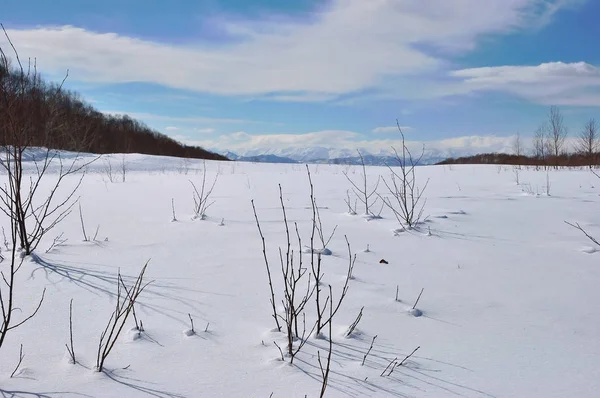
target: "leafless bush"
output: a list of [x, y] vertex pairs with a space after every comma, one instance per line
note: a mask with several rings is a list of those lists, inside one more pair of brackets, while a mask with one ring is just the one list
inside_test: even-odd
[[[266, 248], [266, 242], [261, 228], [254, 201], [251, 201], [257, 226], [262, 242], [263, 256], [266, 267], [270, 292], [270, 301], [272, 309], [272, 316], [275, 320], [278, 332], [285, 328], [287, 340], [286, 354], [290, 359], [290, 364], [306, 343], [309, 335], [313, 335], [315, 329], [318, 336], [324, 327], [331, 324], [347, 293], [356, 257], [352, 256], [350, 245], [346, 238], [349, 254], [349, 268], [345, 284], [335, 307], [331, 293], [331, 286], [329, 296], [322, 302], [321, 288], [323, 275], [321, 269], [322, 253], [315, 249], [315, 242], [320, 226], [310, 173], [308, 172], [311, 190], [312, 214], [312, 230], [309, 251], [311, 267], [310, 273], [304, 265], [301, 234], [296, 223], [294, 225], [298, 247], [298, 251], [292, 250], [292, 240], [281, 185], [279, 185], [279, 197], [286, 240], [286, 249], [279, 248], [279, 255], [281, 267], [281, 275], [284, 287], [282, 303], [284, 311], [283, 315], [278, 313], [276, 305], [276, 298], [271, 271]], [[316, 307], [316, 321], [312, 327], [306, 325], [306, 307], [314, 296]], [[323, 317], [329, 303], [331, 315]]]
[[216, 202], [214, 201], [210, 201], [210, 197], [218, 180], [219, 174], [217, 173], [213, 182], [209, 189], [206, 184], [206, 176], [207, 172], [206, 167], [206, 160], [203, 163], [202, 179], [202, 183], [199, 191], [194, 183], [190, 179], [190, 182], [193, 188], [194, 212], [194, 219], [199, 219], [203, 220], [206, 219], [206, 212], [210, 206]]
[[113, 170], [112, 163], [110, 159], [110, 155], [108, 155], [108, 156], [105, 160], [105, 165], [104, 172], [109, 181], [109, 182], [114, 183], [116, 179], [115, 174]]
[[348, 207], [348, 214], [352, 215], [356, 215], [357, 213], [357, 205], [358, 199], [356, 196], [354, 203], [355, 204], [352, 204], [349, 192], [351, 191], [347, 190], [346, 193], [347, 197], [345, 200], [345, 202]]
[[[365, 215], [374, 217], [378, 216], [371, 210], [379, 198], [376, 195], [381, 178], [380, 175], [377, 179], [377, 181], [373, 187], [369, 187], [367, 173], [364, 158], [360, 151], [357, 151], [361, 162], [362, 169], [362, 173], [360, 181], [356, 182], [351, 178], [349, 176], [347, 171], [343, 171], [343, 173], [346, 178], [351, 184], [353, 193], [364, 206], [365, 210]], [[347, 203], [351, 211], [352, 210], [349, 197]]]
[[[295, 226], [298, 242], [298, 260], [296, 269], [294, 262], [295, 257], [293, 248], [291, 250], [291, 239], [281, 186], [279, 186], [283, 221], [285, 226], [287, 243], [286, 247], [285, 258], [280, 247], [279, 251], [281, 267], [284, 284], [284, 299], [282, 300], [285, 316], [278, 316], [283, 320], [286, 330], [288, 343], [287, 348], [287, 353], [290, 358], [290, 363], [293, 363], [295, 357], [306, 342], [306, 326], [304, 309], [314, 292], [315, 286], [311, 287], [311, 278], [309, 273], [306, 289], [301, 291], [300, 284], [307, 272], [307, 268], [303, 267], [302, 244], [300, 235], [296, 223]], [[300, 316], [302, 316], [303, 331], [300, 336], [298, 325]], [[301, 339], [298, 346], [294, 349], [294, 343], [297, 338]]]
[[349, 281], [351, 280], [356, 260], [356, 254], [352, 255], [350, 244], [346, 236], [345, 237], [348, 250], [349, 262], [344, 284], [336, 304], [329, 317], [325, 317], [323, 316], [327, 307], [327, 300], [333, 301], [333, 296], [330, 288], [330, 294], [325, 301], [323, 306], [321, 308], [320, 297], [320, 287], [322, 283], [323, 274], [321, 272], [321, 266], [320, 255], [318, 255], [317, 267], [313, 267], [313, 274], [315, 278], [316, 288], [315, 301], [317, 312], [316, 330], [315, 331], [317, 336], [320, 336], [323, 328], [332, 322], [334, 317], [340, 308], [347, 294], [349, 287]]
[[111, 315], [104, 331], [102, 332], [98, 346], [96, 369], [99, 373], [103, 371], [105, 362], [116, 342], [123, 328], [130, 313], [132, 313], [134, 306], [139, 296], [142, 292], [151, 282], [143, 284], [143, 279], [148, 263], [148, 261], [141, 270], [135, 282], [131, 288], [127, 288], [119, 271], [117, 283], [117, 289], [116, 306]]
[[521, 166], [517, 165], [515, 165], [512, 167], [514, 178], [514, 180], [517, 185], [520, 185], [520, 180]]
[[383, 181], [391, 195], [392, 199], [384, 198], [380, 195], [385, 204], [394, 214], [396, 218], [403, 228], [410, 229], [414, 228], [421, 222], [426, 202], [423, 198], [423, 194], [428, 186], [429, 178], [421, 189], [417, 184], [417, 180], [415, 171], [415, 167], [419, 164], [424, 154], [424, 147], [418, 159], [414, 159], [405, 142], [405, 136], [397, 120], [397, 126], [402, 138], [402, 149], [400, 154], [393, 148], [398, 165], [397, 170], [388, 165], [388, 168], [391, 173], [389, 182], [383, 177]]
[[[335, 234], [337, 228], [337, 224], [333, 229], [330, 235], [325, 235], [323, 225], [321, 220], [319, 208], [314, 193], [314, 187], [309, 167], [306, 165], [307, 172], [310, 189], [310, 194], [312, 214], [312, 231], [310, 243], [308, 250], [309, 253], [314, 253], [324, 255], [331, 255], [332, 253], [327, 247]], [[315, 240], [315, 231], [321, 243], [321, 248], [315, 248], [314, 242]]]

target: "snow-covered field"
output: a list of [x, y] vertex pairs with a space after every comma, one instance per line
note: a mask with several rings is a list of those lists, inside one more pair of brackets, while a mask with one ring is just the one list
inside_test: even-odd
[[[17, 275], [17, 319], [34, 310], [43, 289], [48, 289], [38, 316], [10, 333], [0, 352], [0, 391], [4, 396], [37, 397], [87, 396], [106, 397], [317, 397], [322, 384], [316, 351], [326, 356], [328, 340], [311, 337], [292, 366], [282, 360], [274, 341], [285, 347], [284, 333], [275, 333], [262, 247], [251, 205], [253, 198], [265, 237], [278, 301], [282, 296], [278, 247], [286, 244], [277, 184], [281, 183], [290, 226], [296, 221], [305, 243], [312, 223], [306, 166], [207, 162], [209, 183], [220, 172], [206, 220], [193, 220], [192, 182], [201, 185], [202, 162], [128, 154], [126, 182], [108, 182], [104, 159], [92, 164], [79, 191], [88, 236], [98, 232], [95, 242], [83, 242], [78, 208], [44, 240], [37, 251], [40, 261], [27, 260]], [[348, 294], [333, 322], [333, 353], [327, 397], [600, 397], [600, 255], [585, 236], [563, 221], [578, 222], [592, 234], [600, 237], [600, 180], [584, 170], [550, 170], [550, 196], [546, 196], [546, 172], [532, 170], [522, 171], [518, 187], [511, 169], [492, 166], [432, 166], [417, 168], [422, 183], [429, 177], [425, 214], [430, 217], [422, 230], [393, 234], [399, 225], [389, 210], [383, 210], [383, 219], [367, 221], [362, 217], [348, 215], [344, 199], [350, 186], [342, 172], [358, 178], [361, 169], [342, 166], [311, 165], [312, 177], [325, 233], [339, 225], [329, 246], [334, 255], [323, 257], [324, 283], [332, 285], [334, 297], [340, 294], [349, 260], [345, 234], [357, 259]], [[149, 259], [145, 279], [154, 281], [141, 295], [136, 311], [146, 331], [136, 339], [132, 317], [106, 363], [106, 373], [93, 372], [98, 342], [115, 304], [117, 271], [133, 279]], [[74, 345], [79, 365], [69, 364], [65, 344], [69, 342], [69, 303], [72, 298]], [[417, 353], [388, 376], [379, 376], [393, 358], [403, 359], [418, 346]], [[354, 334], [347, 339], [343, 334], [364, 306], [363, 316]], [[45, 254], [45, 250], [61, 232], [69, 241]], [[418, 307], [424, 314], [417, 318], [408, 313], [423, 288]], [[25, 357], [14, 378], [9, 377], [18, 362], [21, 343]], [[386, 168], [368, 168], [370, 176], [388, 175]], [[184, 335], [190, 324], [188, 313], [193, 317], [197, 335]], [[363, 367], [361, 362], [376, 334], [374, 346]], [[115, 156], [112, 167], [118, 170], [122, 157]], [[172, 199], [178, 221], [172, 222]], [[311, 304], [306, 314], [315, 313]]]

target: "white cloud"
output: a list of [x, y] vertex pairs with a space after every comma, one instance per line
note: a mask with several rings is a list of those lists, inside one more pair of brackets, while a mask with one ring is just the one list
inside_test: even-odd
[[237, 38], [235, 42], [220, 46], [165, 44], [112, 33], [94, 32], [71, 26], [9, 29], [8, 33], [21, 52], [22, 59], [36, 56], [41, 70], [61, 75], [68, 67], [74, 80], [99, 83], [151, 82], [174, 88], [225, 95], [274, 95], [272, 99], [284, 101], [323, 101], [344, 94], [385, 87], [389, 78], [439, 73], [447, 68], [443, 59], [419, 50], [417, 45], [424, 44], [445, 53], [469, 51], [475, 47], [479, 38], [485, 35], [506, 33], [536, 25], [548, 23], [557, 10], [579, 0], [332, 0], [327, 7], [320, 10], [308, 21], [292, 22], [275, 18], [247, 21], [220, 21], [225, 32]]
[[164, 128], [166, 129], [164, 130], [172, 132], [173, 131], [178, 131], [179, 129], [178, 127], [170, 126]]
[[[398, 126], [386, 126], [382, 127], [377, 127], [371, 131], [373, 132], [371, 133], [380, 134], [399, 133]], [[406, 132], [414, 130], [412, 127], [408, 126], [399, 126], [402, 130], [402, 132]]]
[[194, 131], [194, 132], [203, 134], [207, 134], [214, 133], [216, 130], [213, 128], [197, 128], [192, 130]]
[[464, 93], [482, 91], [496, 91], [510, 93], [540, 104], [588, 106], [600, 106], [600, 68], [583, 62], [573, 63], [553, 62], [532, 66], [505, 66], [474, 68], [454, 71], [450, 75], [461, 80], [460, 84], [447, 87], [449, 93]]

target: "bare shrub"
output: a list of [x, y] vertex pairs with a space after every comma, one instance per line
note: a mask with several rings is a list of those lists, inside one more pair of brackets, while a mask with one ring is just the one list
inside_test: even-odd
[[[349, 176], [347, 171], [343, 171], [343, 173], [346, 178], [351, 184], [353, 193], [363, 205], [365, 210], [365, 215], [374, 217], [378, 216], [371, 210], [378, 200], [376, 194], [380, 181], [381, 177], [379, 176], [376, 183], [370, 187], [368, 181], [368, 177], [364, 157], [358, 149], [358, 154], [361, 162], [362, 174], [359, 181], [355, 181]], [[350, 203], [350, 198], [348, 198], [347, 204], [348, 204], [350, 213], [356, 213], [356, 205], [353, 212]]]
[[403, 228], [407, 229], [411, 229], [415, 227], [421, 222], [426, 202], [423, 198], [423, 194], [428, 186], [429, 178], [421, 189], [417, 184], [415, 169], [424, 155], [424, 147], [419, 157], [415, 160], [406, 144], [404, 134], [397, 120], [397, 126], [401, 135], [402, 143], [402, 149], [400, 153], [393, 147], [396, 159], [399, 164], [396, 168], [388, 167], [391, 173], [389, 181], [384, 178], [382, 178], [391, 196], [391, 199], [380, 196], [385, 204], [394, 214], [396, 218]]
[[[282, 219], [285, 230], [286, 244], [285, 249], [279, 248], [279, 255], [283, 285], [283, 297], [281, 301], [284, 311], [283, 315], [278, 313], [276, 305], [276, 299], [271, 270], [266, 248], [266, 242], [261, 228], [254, 201], [251, 201], [257, 226], [262, 243], [263, 258], [267, 271], [272, 312], [278, 331], [282, 331], [282, 325], [285, 330], [287, 339], [286, 354], [290, 359], [291, 364], [314, 331], [318, 336], [324, 327], [331, 324], [347, 293], [349, 282], [356, 259], [351, 252], [350, 245], [346, 238], [349, 254], [349, 267], [345, 283], [335, 308], [330, 286], [330, 295], [322, 302], [321, 288], [323, 275], [321, 271], [322, 253], [315, 249], [315, 242], [320, 226], [310, 173], [307, 168], [311, 190], [312, 214], [312, 225], [309, 252], [311, 267], [310, 273], [304, 264], [301, 235], [297, 223], [294, 223], [298, 250], [292, 250], [292, 239], [281, 186], [279, 184], [279, 199], [282, 212]], [[316, 320], [312, 327], [306, 325], [306, 313], [307, 305], [315, 296]], [[330, 307], [330, 316], [324, 316], [328, 303]], [[283, 350], [275, 343], [282, 355], [284, 360]], [[322, 240], [326, 242], [324, 235]]]
[[356, 197], [354, 203], [352, 203], [349, 192], [351, 191], [347, 190], [346, 193], [347, 199], [346, 197], [345, 202], [348, 207], [348, 214], [353, 215], [357, 215], [357, 206], [358, 200]]
[[190, 179], [190, 182], [193, 188], [194, 212], [194, 219], [199, 219], [203, 220], [206, 219], [206, 212], [210, 206], [212, 206], [216, 201], [210, 201], [210, 197], [218, 180], [219, 174], [217, 173], [213, 182], [209, 189], [206, 183], [206, 176], [207, 172], [206, 167], [206, 161], [203, 162], [202, 177], [202, 182], [199, 190], [194, 183]]
[[105, 163], [104, 172], [109, 181], [109, 182], [114, 183], [116, 179], [114, 169], [113, 171], [112, 163], [110, 159], [110, 155], [106, 158], [105, 159]]
[[132, 287], [128, 289], [120, 273], [118, 272], [116, 305], [111, 315], [104, 331], [102, 332], [98, 346], [96, 365], [96, 370], [101, 373], [104, 368], [104, 364], [115, 344], [130, 314], [133, 310], [136, 302], [139, 296], [142, 292], [151, 282], [143, 284], [143, 279], [148, 263], [148, 261], [141, 270], [135, 282]]

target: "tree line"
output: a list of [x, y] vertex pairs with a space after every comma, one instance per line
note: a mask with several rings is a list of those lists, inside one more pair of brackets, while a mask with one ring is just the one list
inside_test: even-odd
[[133, 153], [219, 160], [228, 160], [223, 156], [211, 152], [199, 147], [185, 145], [152, 129], [143, 123], [126, 115], [120, 116], [103, 114], [82, 99], [78, 93], [63, 88], [64, 79], [60, 84], [45, 81], [39, 74], [35, 64], [23, 65], [19, 59], [15, 67], [9, 62], [0, 62], [0, 146], [21, 144], [30, 147], [38, 147], [99, 154], [116, 153]]
[[522, 142], [520, 134], [515, 135], [512, 145], [512, 153], [486, 153], [463, 157], [447, 159], [437, 164], [499, 164], [522, 165], [541, 167], [580, 167], [584, 166], [593, 167], [600, 166], [600, 136], [597, 122], [593, 118], [588, 120], [580, 131], [574, 138], [574, 143], [570, 148], [567, 144], [568, 130], [564, 123], [563, 117], [558, 107], [551, 106], [548, 115], [548, 119], [537, 128], [533, 136], [531, 153], [527, 154]]

